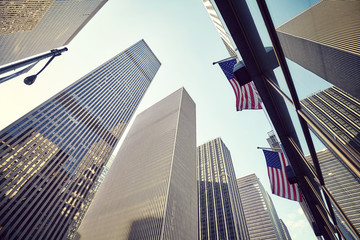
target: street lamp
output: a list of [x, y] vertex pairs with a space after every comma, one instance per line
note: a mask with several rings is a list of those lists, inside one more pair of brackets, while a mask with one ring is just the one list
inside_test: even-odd
[[[24, 79], [24, 83], [28, 85], [32, 85], [36, 79], [39, 74], [46, 68], [55, 57], [61, 55], [61, 52], [59, 50], [55, 49], [53, 49], [52, 51], [51, 49], [52, 56], [44, 66], [37, 74], [29, 76]], [[67, 48], [65, 48], [66, 50], [64, 51], [67, 51]]]
[[[33, 63], [36, 63], [43, 59], [45, 59], [49, 57], [51, 57], [49, 60], [41, 70], [36, 74], [25, 78], [24, 80], [25, 84], [30, 85], [34, 82], [38, 74], [40, 74], [49, 64], [55, 57], [61, 55], [61, 53], [68, 50], [65, 46], [64, 48], [60, 49], [54, 49], [49, 52], [51, 53], [46, 53], [26, 60], [1, 68], [0, 69], [0, 75], [5, 73], [16, 69], [22, 67], [29, 65]], [[2, 83], [13, 78], [18, 76], [28, 71], [32, 68], [32, 66], [28, 66], [28, 67], [6, 77], [0, 78], [0, 83]]]

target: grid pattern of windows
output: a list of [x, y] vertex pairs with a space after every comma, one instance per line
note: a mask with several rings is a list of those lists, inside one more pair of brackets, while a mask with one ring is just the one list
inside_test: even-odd
[[[357, 231], [360, 231], [360, 194], [359, 190], [360, 184], [360, 179], [353, 175], [350, 170], [335, 157], [329, 150], [325, 149], [325, 150], [317, 152], [317, 156], [319, 161], [323, 176], [324, 176], [325, 185], [341, 208], [344, 213], [348, 218], [354, 226]], [[338, 220], [338, 224], [345, 235], [346, 233], [346, 239], [356, 239], [356, 236], [351, 235], [351, 232], [348, 227], [345, 223], [340, 216], [336, 210], [335, 213]], [[312, 163], [310, 156], [306, 156], [307, 160]]]
[[93, 188], [107, 161], [116, 144], [160, 65], [160, 63], [144, 41], [142, 40], [108, 61], [7, 127], [0, 132], [0, 238], [9, 239], [62, 239], [68, 232], [72, 225], [80, 221], [79, 217], [84, 210], [84, 201], [94, 192]]
[[277, 28], [277, 33], [283, 50], [286, 57], [338, 87], [344, 90], [356, 98], [360, 99], [360, 83], [359, 79], [360, 73], [360, 50], [359, 46], [360, 38], [360, 31], [358, 31], [360, 24], [360, 9], [358, 1], [344, 0], [346, 1], [335, 0], [333, 1], [322, 1], [293, 18], [288, 22]]
[[219, 18], [220, 15], [217, 14], [215, 10], [213, 5], [210, 0], [203, 0], [203, 3], [210, 17], [213, 22], [226, 48], [230, 55], [231, 56], [236, 56], [235, 50], [231, 42], [227, 33], [226, 32], [224, 27], [221, 22]]
[[[108, 0], [55, 0], [47, 11], [41, 10], [44, 14], [39, 21], [34, 29], [30, 31], [23, 31], [5, 34], [1, 33], [0, 36], [0, 65], [2, 65], [48, 51], [55, 48], [68, 44], [74, 37], [90, 20], [107, 1]], [[26, 2], [26, 10], [30, 4], [30, 0]], [[16, 12], [19, 14], [22, 8], [17, 8]], [[8, 3], [4, 7], [8, 8]], [[40, 14], [36, 16], [40, 19]], [[4, 1], [7, 2], [16, 2], [14, 1]], [[18, 22], [20, 18], [16, 18]]]
[[232, 239], [249, 239], [246, 227], [245, 219], [239, 194], [236, 184], [236, 179], [229, 150], [219, 137], [198, 147], [198, 163], [199, 167], [198, 174], [199, 226], [199, 239], [203, 240]]
[[88, 240], [110, 239], [140, 239], [179, 239], [190, 240], [197, 239], [198, 232], [196, 169], [196, 129], [195, 104], [184, 88], [182, 88], [152, 106], [137, 116], [116, 157], [97, 193], [78, 231], [80, 238]]
[[265, 190], [262, 185], [259, 181], [255, 174], [251, 174], [237, 179], [237, 182], [242, 202], [249, 234], [251, 239], [286, 239], [281, 224], [269, 195]]
[[283, 231], [285, 235], [285, 239], [287, 240], [291, 240], [292, 239], [288, 230], [288, 229], [282, 220], [283, 219], [280, 219], [280, 223]]
[[355, 158], [357, 158], [360, 163], [360, 101], [354, 98], [337, 87], [334, 86], [301, 101], [302, 107], [311, 114], [314, 119], [322, 126], [341, 144], [353, 154]]
[[16, 1], [1, 1], [0, 6], [0, 34], [6, 34], [13, 33], [21, 31], [29, 31], [34, 29], [40, 21], [55, 0], [18, 0]]

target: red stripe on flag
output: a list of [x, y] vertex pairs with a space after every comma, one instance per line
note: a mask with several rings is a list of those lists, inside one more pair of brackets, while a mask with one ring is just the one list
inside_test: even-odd
[[256, 100], [255, 97], [253, 89], [251, 85], [249, 83], [248, 87], [250, 98], [251, 98], [250, 109], [255, 109], [256, 106], [255, 105]]
[[235, 94], [236, 100], [236, 110], [239, 111], [238, 107], [239, 103], [239, 102], [240, 86], [236, 80], [234, 79], [230, 79], [229, 81], [232, 87]]
[[[286, 175], [285, 171], [282, 171], [284, 179], [284, 187], [288, 188], [287, 189], [287, 194], [284, 196], [287, 198], [292, 198], [291, 186], [290, 185], [286, 176]], [[281, 161], [282, 165], [282, 169], [285, 169], [286, 164], [287, 166], [285, 158], [283, 153], [281, 153], [280, 156]]]

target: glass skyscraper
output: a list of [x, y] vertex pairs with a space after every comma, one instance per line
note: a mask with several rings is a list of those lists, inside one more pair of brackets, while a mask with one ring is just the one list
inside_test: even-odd
[[230, 56], [236, 56], [236, 53], [232, 43], [230, 37], [226, 32], [226, 30], [224, 27], [224, 26], [221, 21], [221, 15], [217, 13], [216, 9], [216, 5], [213, 4], [211, 0], [202, 0], [203, 3], [209, 15], [223, 42]]
[[93, 193], [96, 182], [120, 137], [159, 68], [161, 64], [145, 42], [141, 40], [83, 77], [7, 127], [0, 132], [0, 239], [63, 239], [67, 235], [70, 228], [78, 221], [88, 196]]
[[0, 66], [6, 64], [63, 46], [68, 44], [102, 7], [108, 0], [58, 0], [52, 1], [48, 0], [40, 1], [34, 0], [10, 1], [6, 0], [1, 2], [0, 7], [0, 12], [4, 13], [0, 18], [2, 20], [0, 32]]
[[15, 1], [11, 0], [5, 0], [0, 2], [0, 34], [16, 33], [22, 31], [29, 31], [34, 29], [51, 6], [55, 0], [19, 0]]
[[96, 239], [118, 240], [125, 239], [139, 240], [146, 239], [177, 239], [190, 240], [197, 239], [198, 229], [196, 170], [196, 127], [195, 104], [183, 87], [141, 113], [137, 116], [116, 157], [87, 212], [83, 221], [80, 226], [77, 237], [85, 240]]
[[208, 240], [226, 239], [230, 240], [239, 239], [249, 239], [242, 204], [237, 186], [235, 174], [230, 153], [226, 146], [219, 137], [198, 147], [198, 176], [199, 222], [199, 239], [204, 240]]
[[[325, 182], [327, 188], [334, 198], [335, 200], [356, 230], [360, 233], [360, 194], [359, 190], [360, 186], [360, 179], [344, 164], [327, 149], [317, 152], [319, 161], [323, 174]], [[347, 240], [353, 239], [357, 239], [357, 237], [349, 227], [347, 222], [335, 207], [335, 214], [340, 228]], [[311, 156], [306, 156], [307, 160], [312, 163]]]
[[245, 217], [250, 239], [274, 239], [272, 240], [280, 239], [285, 240], [287, 239], [282, 227], [274, 206], [272, 202], [270, 197], [255, 174], [251, 174], [237, 179], [237, 182], [244, 211]]
[[[314, 122], [320, 126], [324, 130], [324, 134], [326, 134], [337, 141], [343, 148], [346, 151], [353, 157], [355, 163], [360, 169], [360, 100], [356, 99], [339, 88], [335, 86], [333, 86], [305, 99], [301, 101], [302, 106], [310, 115], [314, 120]], [[329, 147], [327, 142], [322, 140], [319, 135], [319, 138], [323, 143]]]
[[288, 240], [292, 240], [292, 239], [289, 232], [287, 227], [282, 220], [283, 219], [280, 219], [280, 223], [283, 231], [285, 235], [285, 239]]

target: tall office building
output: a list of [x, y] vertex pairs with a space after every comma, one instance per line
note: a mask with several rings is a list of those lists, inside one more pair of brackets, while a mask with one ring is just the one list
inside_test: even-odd
[[160, 239], [197, 239], [198, 230], [196, 170], [196, 127], [195, 104], [183, 87], [141, 113], [137, 116], [118, 153], [108, 173], [98, 191], [78, 231], [80, 239], [108, 239]]
[[277, 28], [278, 36], [286, 57], [338, 87], [360, 100], [360, 50], [359, 46], [360, 38], [360, 31], [358, 31], [360, 24], [360, 6], [359, 1], [345, 0], [324, 0]]
[[234, 46], [231, 41], [228, 34], [227, 34], [223, 24], [222, 25], [221, 19], [221, 15], [217, 13], [216, 9], [215, 11], [216, 6], [217, 5], [213, 4], [211, 0], [202, 0], [205, 7], [209, 15], [219, 34], [226, 48], [230, 55], [231, 56], [236, 56], [235, 49], [233, 46]]
[[255, 174], [251, 174], [237, 179], [237, 182], [244, 211], [246, 222], [249, 233], [250, 239], [278, 239], [285, 240], [286, 238], [285, 234], [283, 230], [279, 219], [274, 206], [270, 197]]
[[[333, 86], [301, 101], [302, 106], [321, 127], [324, 128], [326, 133], [344, 147], [345, 150], [357, 160], [359, 167], [360, 165], [360, 101], [346, 93], [337, 87]], [[323, 139], [319, 136], [318, 136], [321, 141]], [[327, 145], [326, 141], [322, 142]]]
[[19, 0], [15, 1], [13, 0], [11, 1], [1, 1], [0, 6], [0, 34], [16, 33], [22, 31], [29, 31], [34, 29], [40, 21], [51, 6], [55, 0]]
[[212, 239], [226, 239], [230, 240], [239, 239], [249, 239], [242, 204], [236, 182], [236, 178], [231, 158], [230, 151], [219, 137], [198, 147], [198, 176], [199, 222], [199, 239], [203, 240]]
[[283, 219], [280, 219], [280, 223], [283, 231], [285, 235], [285, 239], [288, 240], [292, 240], [292, 239], [288, 230], [288, 229], [285, 224], [282, 220]]
[[272, 151], [281, 151], [281, 148], [280, 143], [277, 139], [275, 135], [274, 131], [272, 131], [268, 132], [268, 134], [269, 138], [266, 139], [270, 147], [271, 149], [272, 147]]
[[[324, 178], [325, 185], [330, 192], [337, 203], [341, 208], [344, 213], [358, 232], [360, 232], [360, 194], [359, 190], [360, 186], [360, 179], [353, 174], [348, 168], [327, 149], [317, 152], [317, 155]], [[345, 220], [341, 216], [338, 211], [334, 208], [337, 219], [338, 225], [345, 236], [346, 239], [357, 239], [356, 235], [354, 235]], [[307, 155], [307, 160], [312, 163], [311, 157]]]
[[72, 225], [78, 221], [81, 212], [84, 208], [84, 203], [93, 190], [98, 177], [101, 173], [115, 146], [151, 82], [159, 67], [160, 63], [145, 42], [141, 40], [83, 77], [7, 127], [0, 132], [0, 239], [64, 239]]
[[0, 15], [7, 19], [2, 22], [0, 36], [0, 65], [2, 65], [48, 51], [68, 44], [91, 19], [108, 0], [57, 0], [53, 1], [49, 0], [38, 1], [34, 0], [23, 0], [21, 1], [2, 1], [0, 5], [0, 12], [3, 12], [6, 16]]

